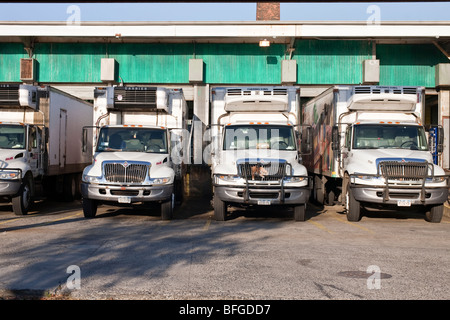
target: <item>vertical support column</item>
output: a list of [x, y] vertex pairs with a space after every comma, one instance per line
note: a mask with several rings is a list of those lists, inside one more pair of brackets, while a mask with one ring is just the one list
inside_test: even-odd
[[445, 170], [450, 170], [450, 145], [449, 147], [450, 139], [450, 89], [446, 88], [444, 89], [440, 89], [438, 95], [438, 117], [439, 125], [442, 125], [444, 130], [444, 148], [441, 159], [439, 163]]
[[209, 123], [209, 115], [210, 111], [209, 102], [209, 84], [195, 84], [194, 87], [193, 97], [194, 102], [193, 113], [193, 121], [192, 125], [194, 126], [193, 133], [193, 162], [189, 167], [189, 197], [201, 197], [210, 198], [212, 189], [210, 168], [203, 157], [203, 152], [209, 141], [204, 141], [204, 134]]
[[193, 158], [194, 164], [203, 164], [203, 151], [205, 146], [205, 142], [203, 140], [203, 136], [206, 128], [209, 124], [209, 85], [200, 84], [196, 84], [194, 87], [194, 96], [193, 119], [193, 124], [194, 128], [193, 135], [193, 144], [194, 148], [193, 153]]

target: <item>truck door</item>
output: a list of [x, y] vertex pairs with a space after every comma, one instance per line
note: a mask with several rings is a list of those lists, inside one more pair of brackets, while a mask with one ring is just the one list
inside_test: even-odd
[[59, 135], [60, 139], [59, 152], [59, 164], [61, 168], [65, 168], [66, 158], [66, 141], [67, 121], [67, 110], [61, 109], [60, 110], [60, 126]]
[[350, 125], [348, 125], [346, 129], [345, 136], [345, 140], [344, 145], [342, 151], [342, 155], [344, 168], [347, 165], [348, 161], [348, 157], [351, 156], [350, 152], [351, 154], [352, 134], [352, 126]]
[[34, 178], [35, 177], [39, 174], [39, 168], [40, 162], [39, 164], [40, 156], [40, 150], [39, 145], [37, 128], [33, 126], [29, 126], [28, 129], [28, 144], [27, 148], [28, 154], [28, 161]]

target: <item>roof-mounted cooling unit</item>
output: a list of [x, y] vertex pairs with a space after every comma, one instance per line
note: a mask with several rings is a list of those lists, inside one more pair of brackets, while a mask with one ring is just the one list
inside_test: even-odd
[[349, 110], [355, 110], [386, 111], [392, 110], [401, 111], [414, 111], [417, 103], [421, 102], [422, 87], [412, 87], [390, 86], [355, 86], [353, 89], [353, 94], [349, 103]]
[[112, 104], [108, 104], [108, 109], [111, 109], [125, 111], [142, 111], [161, 110], [168, 111], [168, 95], [166, 89], [154, 87], [107, 87], [109, 97], [112, 96]]
[[10, 108], [17, 108], [28, 107], [34, 109], [38, 109], [38, 100], [37, 87], [29, 85], [11, 84], [0, 84], [0, 106]]
[[284, 112], [288, 110], [288, 92], [287, 88], [279, 87], [281, 88], [228, 88], [225, 95], [225, 111], [243, 111], [241, 112], [250, 111]]

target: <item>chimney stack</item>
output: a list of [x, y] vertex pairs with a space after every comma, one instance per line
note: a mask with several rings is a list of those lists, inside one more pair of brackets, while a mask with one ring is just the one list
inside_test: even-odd
[[258, 2], [257, 5], [256, 20], [280, 20], [280, 3], [278, 2]]

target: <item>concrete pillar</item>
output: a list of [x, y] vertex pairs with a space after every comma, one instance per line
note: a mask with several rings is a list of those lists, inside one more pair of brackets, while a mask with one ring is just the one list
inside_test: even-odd
[[193, 110], [193, 121], [192, 125], [194, 126], [193, 133], [193, 163], [189, 165], [189, 171], [186, 188], [185, 190], [188, 197], [198, 197], [211, 198], [212, 185], [211, 184], [211, 174], [209, 166], [203, 159], [203, 152], [205, 148], [210, 142], [204, 140], [204, 134], [209, 124], [210, 103], [209, 84], [194, 84], [193, 99], [194, 103]]
[[193, 118], [193, 124], [194, 128], [193, 135], [193, 144], [194, 148], [193, 153], [193, 158], [194, 164], [203, 164], [203, 151], [205, 144], [203, 137], [206, 128], [209, 124], [209, 84], [195, 84], [194, 87], [194, 95]]

